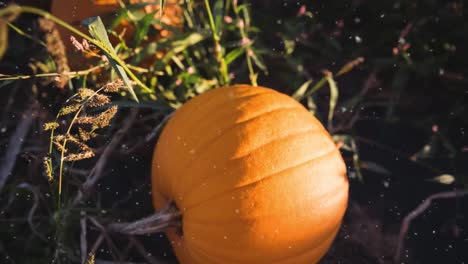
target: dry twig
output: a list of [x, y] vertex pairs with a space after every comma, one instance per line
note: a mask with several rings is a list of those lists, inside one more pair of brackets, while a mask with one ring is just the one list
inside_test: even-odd
[[80, 242], [81, 258], [81, 262], [82, 264], [86, 264], [87, 258], [88, 258], [87, 249], [87, 230], [86, 217], [86, 213], [85, 211], [81, 211], [80, 214], [80, 227], [81, 231], [80, 236]]
[[32, 122], [36, 116], [39, 103], [35, 100], [30, 106], [24, 113], [21, 120], [12, 136], [11, 136], [9, 141], [7, 150], [5, 151], [5, 155], [3, 159], [3, 163], [0, 167], [0, 191], [2, 190], [5, 184], [13, 169], [17, 159], [17, 156], [20, 152], [26, 136], [28, 133], [31, 126]]
[[163, 260], [158, 260], [149, 254], [142, 244], [139, 240], [132, 236], [129, 237], [136, 249], [145, 259], [148, 263], [153, 264], [166, 264], [166, 262], [161, 261]]
[[76, 196], [73, 201], [72, 205], [75, 206], [84, 200], [100, 179], [102, 178], [104, 169], [106, 166], [110, 156], [115, 149], [116, 149], [128, 130], [129, 130], [136, 118], [138, 113], [138, 109], [132, 109], [129, 117], [122, 123], [124, 124], [122, 128], [116, 132], [114, 136], [97, 161], [96, 164], [89, 174], [86, 180], [83, 184], [81, 189]]
[[21, 188], [29, 190], [33, 195], [34, 199], [34, 203], [28, 213], [28, 223], [32, 232], [43, 241], [47, 243], [48, 241], [43, 234], [40, 233], [36, 228], [33, 221], [34, 217], [34, 215], [39, 205], [40, 193], [40, 192], [37, 187], [31, 185], [27, 183], [24, 182], [16, 186], [19, 188]]
[[412, 220], [413, 220], [424, 212], [431, 204], [434, 200], [443, 199], [455, 198], [465, 196], [463, 195], [468, 195], [468, 190], [453, 190], [455, 191], [450, 191], [433, 194], [429, 196], [403, 219], [400, 230], [398, 244], [395, 256], [395, 263], [400, 263], [401, 255], [403, 248], [406, 235]]

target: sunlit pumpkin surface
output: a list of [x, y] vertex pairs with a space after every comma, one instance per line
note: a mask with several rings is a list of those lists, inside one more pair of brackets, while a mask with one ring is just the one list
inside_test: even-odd
[[210, 264], [215, 263], [316, 263], [325, 254], [335, 237], [347, 206], [348, 188], [345, 165], [339, 151], [327, 132], [316, 118], [299, 103], [290, 97], [270, 89], [245, 85], [236, 85], [212, 90], [194, 98], [177, 110], [162, 132], [154, 154], [152, 183], [155, 208], [160, 209], [170, 201], [174, 201], [183, 215], [183, 236], [179, 236], [174, 229], [167, 233], [180, 263]]

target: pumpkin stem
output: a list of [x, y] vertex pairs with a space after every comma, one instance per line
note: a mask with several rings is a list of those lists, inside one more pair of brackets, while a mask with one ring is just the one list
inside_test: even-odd
[[175, 228], [180, 231], [182, 227], [182, 215], [176, 206], [173, 202], [172, 202], [158, 212], [150, 216], [141, 219], [134, 222], [120, 223], [112, 223], [108, 225], [108, 230], [114, 232], [123, 234], [134, 235], [141, 235], [157, 233], [165, 231], [169, 228]]

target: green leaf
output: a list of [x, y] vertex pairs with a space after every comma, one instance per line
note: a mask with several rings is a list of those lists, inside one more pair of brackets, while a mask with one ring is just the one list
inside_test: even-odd
[[155, 15], [156, 11], [155, 11], [144, 16], [143, 19], [139, 20], [137, 24], [136, 29], [137, 29], [134, 35], [133, 43], [133, 47], [138, 47], [147, 35]]
[[225, 61], [227, 65], [228, 65], [238, 58], [240, 56], [245, 53], [245, 48], [241, 48], [243, 47], [239, 48], [238, 48], [231, 51], [225, 56]]
[[317, 105], [316, 105], [312, 96], [308, 96], [307, 99], [307, 106], [310, 112], [317, 116]]
[[21, 7], [15, 4], [12, 4], [2, 10], [6, 11], [8, 8], [8, 12], [0, 17], [0, 60], [2, 59], [7, 49], [8, 45], [8, 23], [15, 20], [20, 14], [21, 12]]
[[107, 32], [103, 23], [100, 17], [93, 17], [88, 19], [84, 22], [88, 27], [88, 29], [93, 38], [94, 38], [103, 44], [105, 49], [104, 51], [106, 56], [108, 59], [110, 64], [123, 80], [126, 85], [129, 92], [134, 100], [138, 102], [138, 99], [129, 78], [128, 78], [127, 74], [121, 65], [120, 65], [113, 59], [111, 55], [118, 56], [115, 51], [108, 37]]
[[329, 85], [330, 89], [330, 98], [329, 105], [328, 122], [328, 126], [331, 127], [335, 108], [337, 103], [339, 94], [338, 89], [336, 83], [331, 75], [326, 75], [326, 79]]
[[244, 29], [245, 27], [246, 32], [249, 32], [251, 21], [249, 11], [247, 6], [244, 8], [242, 8], [242, 12], [244, 20]]
[[164, 69], [169, 60], [175, 55], [198, 43], [206, 38], [206, 35], [196, 32], [192, 33], [186, 34], [174, 38], [174, 41], [169, 42], [164, 44], [163, 46], [161, 42], [161, 48], [167, 48], [168, 51], [162, 59], [157, 61], [155, 65], [156, 70]]
[[361, 160], [360, 165], [360, 167], [364, 169], [375, 173], [387, 175], [391, 175], [391, 172], [387, 169], [381, 165], [377, 163], [370, 161], [365, 161]]
[[206, 36], [200, 33], [195, 32], [184, 36], [181, 38], [173, 42], [172, 43], [173, 52], [178, 53], [179, 53], [189, 47], [198, 43], [206, 38]]
[[292, 96], [295, 99], [299, 101], [300, 99], [304, 98], [304, 95], [307, 90], [309, 86], [312, 82], [312, 80], [309, 80], [304, 83], [296, 90]]
[[285, 50], [286, 55], [290, 55], [294, 52], [296, 44], [295, 40], [285, 39], [283, 39]]
[[269, 72], [268, 71], [266, 66], [262, 61], [257, 55], [255, 50], [252, 49], [252, 54], [251, 59], [252, 57], [253, 61], [257, 67], [263, 71], [265, 73]]
[[163, 12], [165, 4], [165, 0], [160, 0], [160, 10], [159, 8], [160, 14], [161, 19], [163, 15]]
[[[341, 143], [343, 144], [341, 148], [345, 150], [353, 153], [352, 157], [353, 161], [353, 166], [355, 171], [355, 175], [358, 179], [358, 180], [362, 181], [363, 179], [361, 171], [361, 162], [359, 156], [359, 151], [355, 140], [351, 135], [345, 134], [336, 134], [332, 136], [333, 140], [337, 143]], [[350, 175], [350, 177], [354, 177], [352, 176]]]
[[8, 43], [8, 29], [7, 22], [4, 18], [0, 19], [0, 59], [2, 59], [7, 49]]
[[215, 23], [215, 29], [217, 34], [223, 33], [220, 30], [223, 18], [223, 8], [224, 10], [223, 0], [217, 0], [214, 5], [213, 12]]
[[83, 22], [87, 26], [90, 33], [93, 37], [94, 38], [102, 43], [107, 48], [106, 52], [111, 52], [113, 51], [113, 47], [108, 37], [107, 32], [103, 23], [100, 17], [96, 17], [92, 17], [87, 19]]
[[152, 42], [145, 45], [144, 45], [142, 49], [138, 51], [134, 57], [131, 61], [132, 64], [134, 65], [138, 65], [141, 61], [149, 56], [152, 56], [157, 52], [158, 48], [158, 43], [156, 42]]
[[121, 24], [124, 19], [128, 18], [128, 12], [130, 12], [129, 8], [125, 8], [127, 9], [120, 9], [116, 12], [116, 16], [115, 17], [112, 21], [111, 25], [108, 27], [112, 30], [114, 30]]

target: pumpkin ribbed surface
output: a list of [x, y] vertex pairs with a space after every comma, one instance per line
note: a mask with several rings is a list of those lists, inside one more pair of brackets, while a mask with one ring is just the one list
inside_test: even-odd
[[156, 147], [153, 160], [152, 182], [155, 209], [160, 209], [171, 201], [175, 202], [182, 215], [182, 237], [174, 229], [167, 232], [180, 263], [208, 264], [213, 263], [316, 263], [326, 253], [340, 226], [347, 205], [348, 185], [345, 166], [339, 151], [319, 121], [299, 103], [290, 97], [270, 89], [245, 85], [237, 85], [209, 91], [192, 99], [175, 112], [163, 130]]

